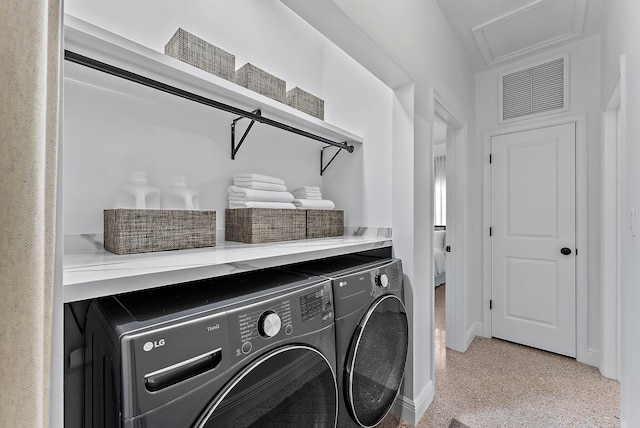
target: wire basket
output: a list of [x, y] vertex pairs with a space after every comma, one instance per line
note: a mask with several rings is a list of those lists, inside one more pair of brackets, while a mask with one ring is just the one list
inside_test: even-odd
[[210, 211], [135, 209], [112, 209], [104, 211], [104, 246], [106, 250], [116, 254], [130, 254], [170, 250], [209, 247], [215, 246], [216, 240], [216, 211]]

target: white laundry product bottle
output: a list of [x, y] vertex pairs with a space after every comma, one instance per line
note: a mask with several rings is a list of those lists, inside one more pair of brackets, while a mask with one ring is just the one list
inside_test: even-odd
[[199, 210], [199, 191], [187, 187], [185, 177], [183, 176], [176, 176], [173, 181], [169, 189], [163, 194], [163, 208], [168, 209], [195, 210]]
[[120, 188], [115, 200], [115, 208], [133, 208], [138, 209], [155, 208], [159, 208], [160, 204], [160, 192], [158, 188], [150, 185], [147, 182], [146, 173], [143, 171], [131, 171], [126, 184]]

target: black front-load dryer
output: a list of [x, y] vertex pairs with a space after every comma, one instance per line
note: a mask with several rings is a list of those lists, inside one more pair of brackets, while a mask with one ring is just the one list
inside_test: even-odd
[[408, 320], [403, 298], [403, 274], [401, 261], [397, 259], [373, 260], [369, 257], [349, 255], [295, 265], [292, 270], [325, 277], [331, 280], [334, 294], [336, 335], [337, 369], [340, 398], [338, 427], [373, 427], [383, 420], [390, 411], [402, 385], [407, 357], [409, 341]]
[[335, 372], [334, 308], [330, 282], [325, 279], [275, 271], [258, 272], [189, 283], [148, 291], [98, 299], [92, 302], [87, 316], [86, 329], [85, 427], [159, 428], [290, 427], [336, 427], [338, 394]]

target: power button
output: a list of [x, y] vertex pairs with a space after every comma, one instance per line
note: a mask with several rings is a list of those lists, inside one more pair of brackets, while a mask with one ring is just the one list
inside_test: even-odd
[[252, 349], [252, 343], [250, 342], [244, 342], [241, 347], [242, 351], [244, 354], [248, 354]]

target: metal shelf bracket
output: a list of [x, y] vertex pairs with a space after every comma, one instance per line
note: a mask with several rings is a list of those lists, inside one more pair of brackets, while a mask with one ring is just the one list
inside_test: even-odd
[[[234, 160], [237, 153], [240, 147], [243, 143], [250, 131], [254, 124], [257, 119], [252, 119], [237, 145], [236, 144], [236, 132], [235, 134], [236, 123], [241, 120], [247, 118], [244, 116], [240, 116], [232, 121], [231, 128], [231, 159]], [[261, 109], [257, 109], [251, 112], [254, 115], [261, 116]]]
[[326, 170], [329, 166], [343, 149], [344, 148], [338, 148], [338, 149], [329, 160], [325, 165], [324, 162], [324, 151], [333, 146], [326, 146], [321, 149], [320, 156], [320, 175], [322, 176]]

